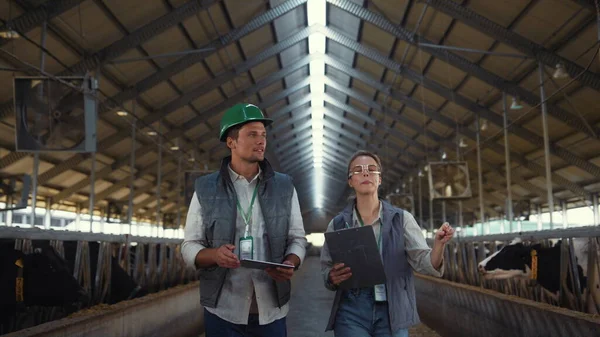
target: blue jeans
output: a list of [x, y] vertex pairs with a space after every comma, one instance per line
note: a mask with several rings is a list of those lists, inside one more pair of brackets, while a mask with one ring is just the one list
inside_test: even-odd
[[363, 288], [359, 289], [348, 290], [343, 293], [335, 319], [334, 330], [335, 337], [408, 337], [408, 329], [402, 329], [392, 332], [390, 327], [387, 302], [375, 302], [374, 293], [373, 288]]
[[266, 325], [259, 325], [259, 319], [257, 314], [249, 314], [248, 325], [230, 323], [204, 309], [204, 320], [206, 337], [287, 337], [286, 322], [286, 317], [283, 318]]

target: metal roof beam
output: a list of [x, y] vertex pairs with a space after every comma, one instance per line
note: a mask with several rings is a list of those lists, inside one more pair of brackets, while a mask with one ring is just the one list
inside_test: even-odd
[[[185, 123], [184, 130], [171, 130], [164, 137], [168, 140], [178, 137], [185, 131], [205, 122], [208, 118], [217, 114], [229, 107], [232, 101], [241, 101], [246, 97], [254, 94], [267, 87], [273, 83], [290, 74], [294, 68], [285, 68], [268, 76], [260, 81], [252, 88], [240, 91], [235, 95], [220, 103], [200, 115]], [[129, 155], [126, 155], [101, 171], [96, 173], [96, 179], [101, 179], [117, 169], [129, 163]], [[61, 193], [61, 199], [83, 188], [89, 184], [89, 179], [85, 178], [80, 181]], [[154, 151], [156, 148], [153, 144], [144, 146], [136, 150], [136, 157], [139, 158], [149, 152]], [[210, 131], [204, 136], [216, 137]], [[198, 145], [199, 141], [194, 141], [189, 147]], [[77, 155], [67, 160], [77, 161]], [[260, 108], [265, 108], [265, 104], [259, 104]], [[270, 101], [266, 104], [273, 104], [277, 101]], [[299, 90], [295, 87], [290, 89], [290, 91], [293, 89]], [[182, 147], [180, 151], [186, 151]], [[52, 201], [56, 203], [60, 200]], [[303, 61], [309, 59], [303, 58]], [[114, 138], [112, 136], [107, 138]], [[53, 174], [57, 174], [55, 171]]]
[[[126, 36], [97, 52], [84, 58], [76, 64], [61, 72], [56, 76], [67, 76], [75, 74], [82, 75], [91, 70], [95, 70], [99, 67], [116, 58], [122, 55], [129, 50], [138, 46], [150, 40], [150, 39], [176, 25], [180, 22], [202, 10], [206, 10], [206, 6], [212, 5], [217, 0], [205, 0], [203, 1], [191, 0], [186, 3], [157, 19], [147, 24]], [[10, 115], [14, 112], [12, 100], [2, 105], [0, 109], [0, 119]], [[205, 48], [221, 46], [221, 40], [217, 39], [203, 47]], [[206, 54], [193, 54], [189, 57], [204, 58]], [[232, 39], [229, 35], [237, 31], [226, 34], [225, 39]]]
[[[400, 67], [396, 62], [388, 58], [372, 48], [366, 47], [336, 32], [328, 27], [322, 27], [321, 30], [330, 39], [375, 61], [398, 71]], [[456, 127], [455, 122], [437, 111], [426, 106], [424, 110], [421, 103], [399, 92], [394, 91], [389, 94], [392, 98], [405, 103], [407, 106], [411, 106], [418, 111], [421, 110], [431, 118], [444, 125], [452, 129]], [[568, 180], [557, 174], [552, 174], [552, 180], [558, 185], [560, 185], [570, 190], [574, 193], [589, 198], [589, 192], [579, 185]], [[530, 170], [541, 176], [545, 176], [545, 168], [528, 160], [520, 153], [511, 152], [511, 158]], [[504, 147], [496, 143], [491, 144], [489, 143], [484, 145], [500, 155], [504, 155]], [[466, 137], [475, 140], [475, 132], [464, 128], [460, 132]]]
[[[0, 26], [0, 31], [11, 29], [18, 32], [20, 35], [24, 35], [36, 27], [40, 25], [45, 21], [49, 21], [55, 17], [60, 15], [80, 4], [84, 0], [50, 0], [34, 9], [28, 10], [18, 17], [11, 20], [6, 20], [6, 23], [10, 23], [11, 27], [6, 24]], [[10, 39], [0, 38], [0, 47], [12, 40]]]
[[[404, 116], [398, 114], [397, 112], [380, 105], [376, 102], [353, 89], [342, 85], [330, 78], [326, 78], [325, 84], [353, 98], [375, 110], [387, 114], [393, 115], [395, 119], [402, 123], [406, 126], [418, 132], [422, 131], [422, 127], [413, 121]], [[325, 59], [326, 64], [346, 73], [351, 76], [361, 80], [370, 85], [377, 85], [371, 77], [352, 68], [344, 68], [344, 65], [327, 55]], [[524, 179], [522, 174], [517, 171], [513, 171], [513, 180], [524, 188], [535, 193], [535, 194], [543, 199], [546, 198], [546, 191], [535, 186]], [[425, 134], [439, 144], [446, 147], [452, 151], [456, 149], [453, 141], [445, 139], [433, 132], [430, 132]], [[486, 167], [485, 159], [482, 159], [482, 166], [488, 170], [497, 172], [501, 176], [505, 177], [504, 171], [489, 163]], [[381, 91], [384, 90], [381, 83], [379, 87], [373, 86]]]
[[[229, 71], [221, 74], [211, 81], [202, 84], [163, 106], [158, 110], [150, 113], [140, 121], [142, 125], [148, 125], [187, 104], [194, 99], [217, 88], [221, 85], [233, 79], [243, 73], [260, 64], [269, 58], [292, 46], [308, 37], [312, 29], [306, 28], [262, 52], [249, 60], [235, 67], [236, 71]], [[168, 79], [204, 58], [198, 59], [203, 54], [193, 54], [182, 58], [159, 71], [149, 76], [135, 84], [130, 88], [117, 94], [110, 99], [99, 105], [99, 116], [115, 107], [106, 105], [107, 101], [121, 104], [128, 100], [133, 99], [145, 91]], [[287, 8], [281, 5], [252, 20], [246, 25], [228, 34], [229, 35], [238, 32], [236, 36], [240, 34], [245, 34], [257, 28], [253, 25], [263, 24], [264, 20], [275, 18], [286, 13]], [[87, 156], [80, 153], [67, 159], [60, 165], [51, 169], [40, 176], [40, 182], [49, 180], [85, 160]], [[108, 148], [116, 144], [124, 138], [130, 136], [130, 129], [124, 129], [108, 137], [97, 146], [101, 148]], [[310, 56], [299, 61], [286, 70], [297, 69], [309, 63], [311, 59]], [[212, 44], [220, 44], [220, 40], [215, 40]], [[182, 130], [170, 130], [172, 134]], [[299, 0], [295, 2], [304, 2], [307, 0]], [[291, 3], [286, 5], [291, 7]]]
[[[441, 61], [448, 63], [502, 91], [504, 91], [513, 96], [517, 96], [532, 106], [537, 105], [540, 101], [539, 97], [531, 92], [486, 70], [481, 67], [458, 55], [447, 50], [435, 49], [427, 49], [427, 53], [437, 58]], [[347, 0], [326, 0], [331, 4], [359, 18], [368, 22], [400, 39], [418, 47], [416, 41], [432, 44], [432, 42], [416, 34], [414, 35], [403, 27], [399, 27], [390, 22], [382, 16]], [[597, 127], [594, 127], [594, 132], [590, 131], [586, 123], [576, 116], [553, 104], [547, 104], [548, 112], [574, 129], [596, 138], [600, 131]], [[348, 45], [360, 45], [360, 43], [341, 34], [329, 27], [321, 27], [320, 31], [324, 33], [327, 38], [333, 39], [334, 36], [345, 40]], [[386, 63], [385, 66], [401, 74], [408, 67], [399, 65], [385, 56], [377, 55]]]
[[[435, 81], [416, 73], [413, 69], [405, 68], [402, 73], [404, 77], [412, 81], [429, 89], [450, 101], [453, 101], [460, 106], [482, 117], [501, 128], [504, 127], [503, 117], [444, 86]], [[600, 179], [600, 167], [590, 162], [558, 145], [554, 142], [550, 148], [551, 153], [571, 164], [589, 173]], [[350, 76], [357, 78], [380, 91], [390, 93], [389, 86], [379, 82], [369, 76], [338, 61], [328, 56], [325, 60], [325, 63], [345, 73]], [[523, 139], [539, 147], [544, 147], [543, 138], [531, 131], [519, 125], [508, 120], [509, 131]], [[385, 57], [382, 55], [375, 55], [373, 50], [368, 54], [372, 55], [374, 60], [385, 66], [380, 60]], [[407, 96], [397, 91], [402, 98]], [[393, 66], [401, 66], [392, 61]], [[414, 101], [411, 107], [416, 108]], [[390, 96], [394, 97], [393, 92]]]
[[512, 31], [511, 31], [468, 8], [452, 1], [441, 0], [426, 0], [426, 3], [436, 9], [497, 40], [520, 51], [525, 54], [553, 68], [559, 63], [563, 64], [565, 70], [573, 77], [581, 73], [583, 74], [577, 80], [589, 87], [600, 90], [600, 75], [594, 73], [573, 62], [554, 53], [548, 50], [543, 46], [536, 43]]
[[[311, 124], [309, 123], [305, 125], [303, 129], [298, 129], [299, 133], [299, 134], [304, 132], [304, 135], [300, 138], [293, 138], [279, 147], [275, 148], [275, 153], [280, 154], [281, 154], [285, 151], [289, 150], [291, 147], [300, 145], [304, 142], [311, 142], [312, 137], [312, 133], [310, 132], [309, 132], [311, 128]], [[281, 144], [280, 142], [278, 145]], [[294, 134], [291, 135], [294, 136]]]
[[289, 151], [286, 154], [286, 156], [280, 156], [280, 162], [282, 163], [282, 167], [288, 167], [288, 169], [290, 165], [289, 163], [293, 161], [297, 158], [306, 156], [312, 154], [312, 141], [305, 146], [303, 146], [295, 150]]

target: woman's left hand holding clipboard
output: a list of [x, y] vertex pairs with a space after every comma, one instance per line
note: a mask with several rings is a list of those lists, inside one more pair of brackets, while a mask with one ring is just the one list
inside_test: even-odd
[[329, 273], [329, 279], [331, 284], [338, 285], [342, 282], [348, 279], [352, 276], [352, 271], [351, 273], [350, 267], [345, 267], [344, 263], [336, 263], [332, 268]]

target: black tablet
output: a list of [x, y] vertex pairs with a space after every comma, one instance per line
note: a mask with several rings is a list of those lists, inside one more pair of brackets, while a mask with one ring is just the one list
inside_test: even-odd
[[243, 259], [240, 261], [242, 267], [254, 269], [262, 269], [279, 267], [288, 268], [294, 268], [294, 266], [292, 265], [283, 264], [264, 261], [255, 260], [249, 259]]

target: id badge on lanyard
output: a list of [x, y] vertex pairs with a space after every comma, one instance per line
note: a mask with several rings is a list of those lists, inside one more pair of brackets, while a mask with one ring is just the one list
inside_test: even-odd
[[385, 284], [379, 284], [374, 286], [375, 300], [375, 301], [380, 302], [387, 301], [386, 290]]
[[240, 260], [247, 259], [253, 259], [253, 238], [252, 236], [248, 236], [246, 237], [240, 238], [239, 243], [239, 251], [240, 257], [239, 255]]
[[250, 233], [250, 229], [252, 220], [252, 211], [258, 188], [258, 183], [257, 183], [247, 212], [243, 212], [238, 199], [237, 206], [246, 225], [245, 227], [244, 236], [239, 239], [239, 256], [240, 260], [249, 259], [253, 259], [253, 238]]

